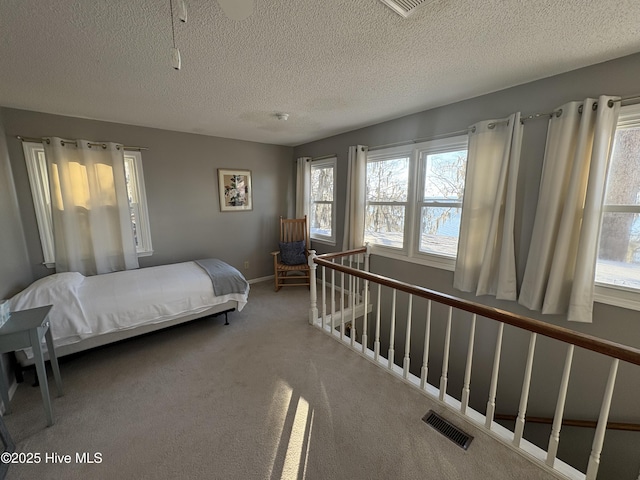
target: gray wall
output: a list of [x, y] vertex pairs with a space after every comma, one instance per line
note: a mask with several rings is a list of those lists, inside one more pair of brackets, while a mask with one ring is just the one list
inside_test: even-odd
[[[25, 245], [25, 239], [20, 217], [15, 187], [12, 178], [12, 171], [4, 134], [4, 127], [1, 114], [0, 117], [0, 299], [7, 299], [25, 287], [32, 281], [27, 252]], [[9, 354], [3, 354], [5, 369], [0, 375], [4, 376], [5, 385], [11, 385], [13, 378], [9, 371], [10, 367]]]
[[[7, 143], [26, 241], [30, 266], [25, 269], [29, 277], [39, 278], [53, 272], [42, 265], [43, 259], [21, 143], [15, 135], [31, 137], [58, 136], [65, 138], [81, 138], [99, 141], [115, 141], [128, 145], [149, 147], [142, 156], [154, 255], [140, 258], [140, 266], [151, 266], [215, 256], [238, 268], [249, 280], [273, 274], [272, 260], [269, 252], [277, 248], [277, 218], [286, 214], [292, 195], [292, 148], [69, 117], [6, 108], [2, 108]], [[220, 212], [218, 196], [217, 168], [251, 169], [253, 184], [253, 211]], [[8, 261], [13, 258], [16, 247], [0, 252], [0, 261]], [[249, 261], [250, 268], [244, 269], [244, 261]]]
[[[337, 204], [343, 206], [346, 193], [347, 155], [349, 145], [362, 144], [372, 147], [419, 138], [428, 138], [466, 129], [470, 125], [481, 120], [504, 117], [515, 111], [520, 111], [525, 115], [541, 112], [548, 112], [568, 101], [601, 94], [628, 95], [640, 93], [640, 53], [549, 78], [364, 128], [296, 147], [294, 151], [295, 156], [320, 156], [333, 153], [338, 156]], [[519, 277], [523, 274], [533, 225], [545, 144], [547, 121], [537, 120], [525, 124], [518, 187], [518, 202], [516, 234], [516, 251]], [[571, 328], [640, 348], [640, 320], [637, 312], [604, 305], [596, 304], [593, 324], [583, 325], [572, 322]], [[453, 273], [418, 265], [410, 265], [384, 258], [374, 258], [371, 265], [382, 273], [463, 297], [464, 293], [451, 289]], [[487, 297], [466, 296], [469, 298], [556, 323], [567, 324], [561, 316], [539, 316], [510, 302], [496, 302]], [[344, 213], [339, 207], [337, 226], [338, 240], [336, 248], [315, 244], [314, 248], [321, 252], [341, 250]]]
[[[612, 61], [375, 125], [296, 147], [295, 157], [334, 154], [338, 155], [338, 178], [336, 188], [339, 205], [343, 205], [346, 191], [347, 155], [349, 145], [363, 144], [372, 147], [415, 139], [428, 138], [462, 130], [479, 121], [504, 117], [518, 110], [524, 115], [550, 111], [568, 101], [606, 94], [626, 96], [640, 93], [640, 53]], [[513, 302], [497, 301], [488, 296], [478, 297], [452, 289], [453, 272], [400, 261], [374, 255], [370, 264], [373, 272], [552, 323], [631, 346], [640, 347], [640, 312], [595, 303], [593, 324], [569, 324], [563, 316], [544, 316], [526, 309]], [[535, 212], [546, 137], [547, 120], [535, 120], [525, 124], [518, 187], [516, 246], [518, 274], [521, 280], [526, 261]], [[567, 417], [596, 420], [610, 364], [605, 358], [577, 349], [567, 402]], [[538, 338], [529, 406], [529, 415], [552, 416], [564, 358], [564, 347], [546, 338]], [[528, 340], [527, 334], [506, 327], [496, 409], [502, 413], [517, 413]], [[473, 408], [485, 412], [495, 341], [496, 324], [480, 318], [475, 343], [471, 400]], [[611, 420], [640, 422], [638, 368], [622, 363], [612, 406]], [[450, 360], [449, 393], [460, 399], [470, 316], [460, 313], [454, 320]], [[437, 385], [440, 374], [445, 312], [434, 308], [434, 313], [429, 381]], [[426, 307], [423, 302], [415, 302], [413, 314], [411, 359], [413, 372], [419, 374]], [[624, 451], [612, 441], [605, 445], [604, 478], [634, 478], [640, 468], [640, 458], [633, 462], [624, 461], [625, 468], [635, 473], [634, 477], [620, 471], [620, 459], [608, 457], [614, 450]], [[406, 311], [404, 296], [400, 294], [396, 335], [396, 363], [402, 365]], [[332, 248], [317, 244], [313, 246], [320, 252], [340, 250], [344, 212], [338, 210], [338, 247]], [[387, 352], [389, 326], [383, 322], [381, 351]], [[582, 468], [582, 458], [571, 452], [565, 455]], [[388, 307], [383, 312], [382, 320], [390, 318]], [[581, 434], [592, 437], [593, 431], [586, 430]], [[562, 454], [573, 440], [561, 447]]]
[[0, 114], [0, 299], [8, 298], [29, 284], [32, 280], [32, 276], [25, 244], [25, 238], [19, 212], [17, 198], [12, 176], [12, 171], [4, 131], [3, 118]]

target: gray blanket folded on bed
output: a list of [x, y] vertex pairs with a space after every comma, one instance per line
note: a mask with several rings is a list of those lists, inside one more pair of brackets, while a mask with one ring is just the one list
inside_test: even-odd
[[215, 295], [220, 296], [235, 293], [244, 294], [248, 289], [248, 283], [244, 277], [237, 269], [218, 259], [209, 258], [194, 261], [210, 276], [212, 282]]

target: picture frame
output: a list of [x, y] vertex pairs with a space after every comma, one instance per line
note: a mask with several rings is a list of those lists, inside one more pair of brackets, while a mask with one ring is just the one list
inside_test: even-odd
[[250, 170], [230, 169], [218, 169], [218, 187], [219, 193], [220, 211], [224, 212], [235, 211], [247, 211], [252, 210], [253, 206], [252, 197], [252, 179]]

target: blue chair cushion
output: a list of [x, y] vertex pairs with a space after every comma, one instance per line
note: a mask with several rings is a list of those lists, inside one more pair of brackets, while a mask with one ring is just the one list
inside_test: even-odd
[[305, 252], [306, 249], [305, 240], [289, 242], [280, 242], [279, 245], [282, 264], [290, 265], [298, 265], [307, 263]]

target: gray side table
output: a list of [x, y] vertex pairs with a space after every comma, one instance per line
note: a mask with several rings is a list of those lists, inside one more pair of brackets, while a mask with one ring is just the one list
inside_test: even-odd
[[[8, 320], [0, 329], [0, 354], [30, 347], [33, 349], [34, 359], [48, 426], [53, 425], [53, 417], [43, 353], [42, 348], [42, 340], [46, 340], [47, 348], [59, 396], [63, 395], [61, 378], [49, 323], [47, 317], [52, 306], [47, 306], [13, 312]], [[10, 413], [8, 391], [4, 376], [0, 371], [0, 393], [5, 406], [6, 414]], [[4, 369], [3, 361], [0, 355], [0, 366]]]

